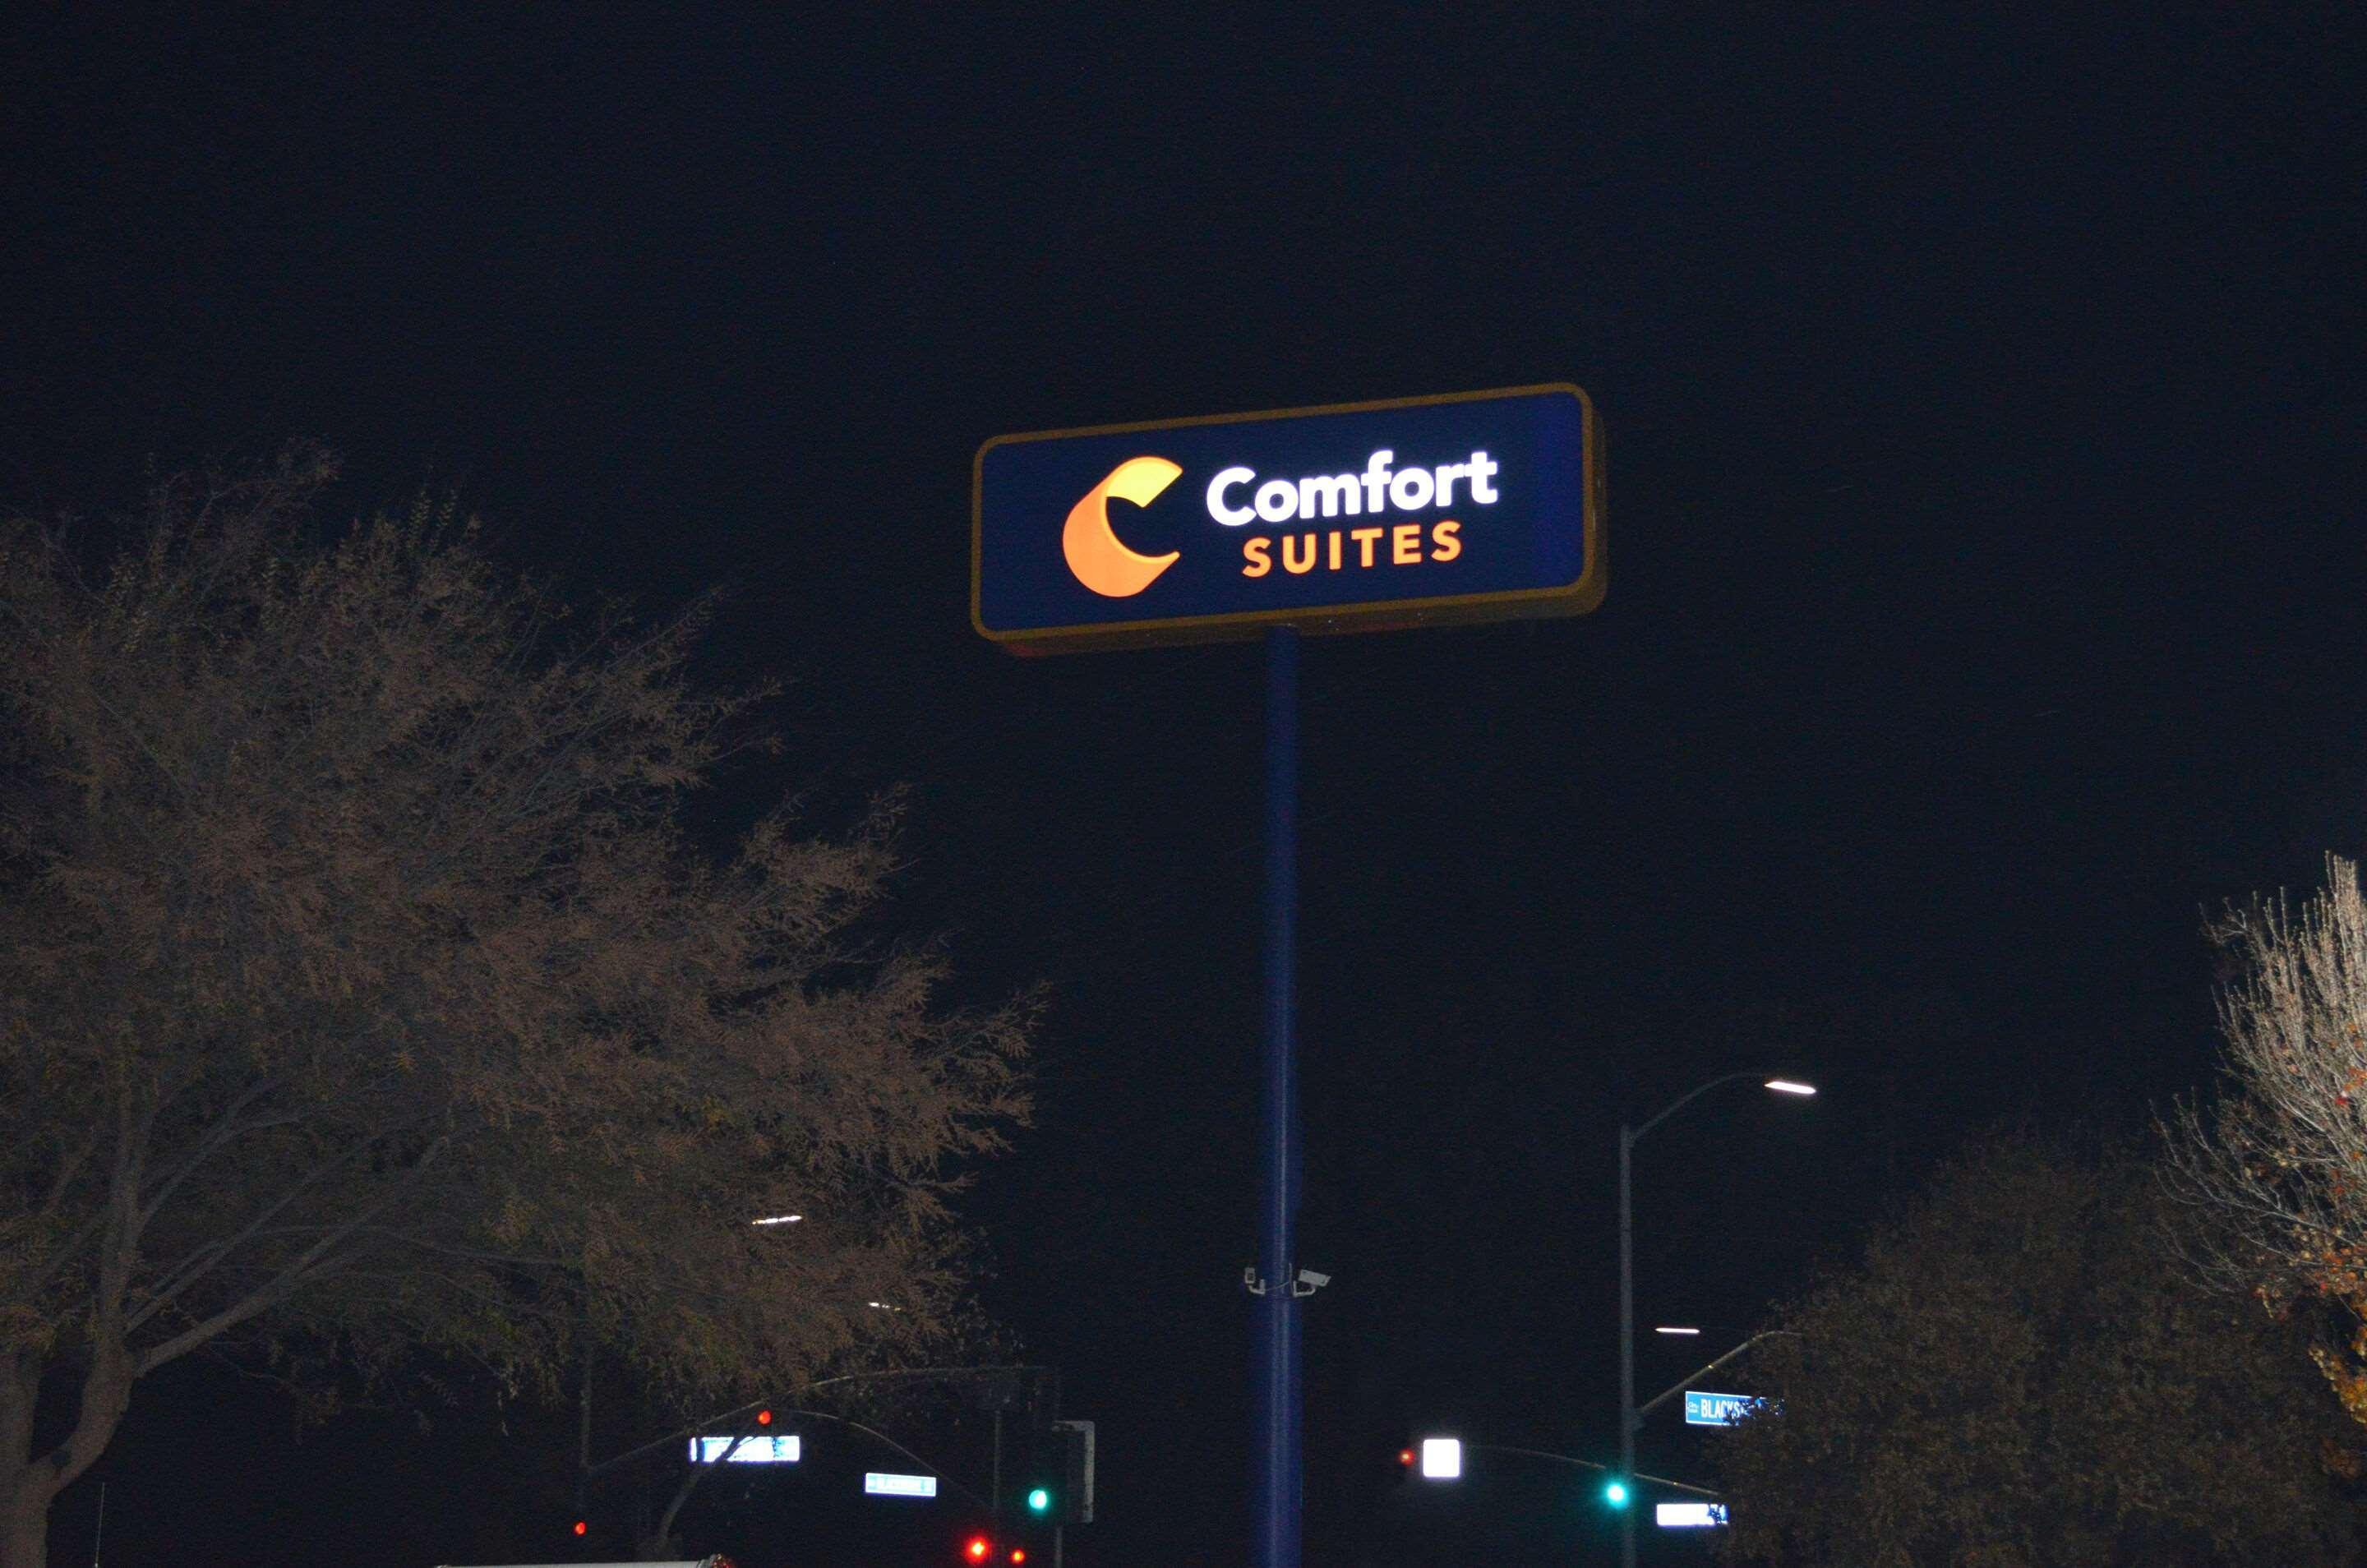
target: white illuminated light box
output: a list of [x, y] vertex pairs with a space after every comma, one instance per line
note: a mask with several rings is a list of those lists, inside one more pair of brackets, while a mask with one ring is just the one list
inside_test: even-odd
[[796, 1463], [801, 1461], [800, 1438], [793, 1433], [736, 1438], [729, 1437], [702, 1437], [690, 1439], [689, 1457], [692, 1463], [734, 1462], [739, 1463]]
[[1456, 1479], [1462, 1474], [1463, 1449], [1459, 1439], [1449, 1438], [1424, 1438], [1421, 1447], [1421, 1473], [1427, 1479]]
[[884, 1495], [928, 1498], [937, 1495], [937, 1478], [932, 1475], [921, 1475], [889, 1472], [865, 1472], [865, 1490], [866, 1494]]
[[1724, 1505], [1703, 1502], [1678, 1502], [1656, 1504], [1656, 1522], [1660, 1528], [1680, 1529], [1721, 1527], [1727, 1524], [1727, 1510]]

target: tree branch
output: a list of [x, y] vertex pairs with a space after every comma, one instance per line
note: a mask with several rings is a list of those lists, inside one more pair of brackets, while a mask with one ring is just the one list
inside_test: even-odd
[[291, 1112], [240, 1123], [237, 1113], [279, 1087], [284, 1080], [275, 1077], [263, 1077], [242, 1093], [222, 1111], [222, 1117], [196, 1147], [167, 1177], [142, 1210], [140, 1217], [142, 1227], [151, 1223], [181, 1183], [216, 1152], [241, 1134], [274, 1126], [292, 1124], [304, 1120], [300, 1114]]
[[142, 1376], [288, 1300], [300, 1290], [336, 1273], [349, 1259], [328, 1256], [351, 1232], [342, 1227], [323, 1239], [248, 1296], [142, 1353], [133, 1364], [136, 1376]]
[[344, 1167], [351, 1165], [379, 1145], [379, 1140], [357, 1140], [341, 1155], [319, 1166], [281, 1194], [238, 1232], [210, 1246], [197, 1249], [163, 1271], [159, 1281], [127, 1323], [127, 1330], [137, 1330], [239, 1248], [263, 1233], [269, 1222], [318, 1183]]
[[136, 1375], [143, 1375], [286, 1300], [298, 1290], [334, 1271], [348, 1260], [331, 1254], [394, 1201], [437, 1159], [449, 1138], [438, 1138], [399, 1181], [355, 1217], [333, 1229], [247, 1296], [142, 1353], [135, 1363]]

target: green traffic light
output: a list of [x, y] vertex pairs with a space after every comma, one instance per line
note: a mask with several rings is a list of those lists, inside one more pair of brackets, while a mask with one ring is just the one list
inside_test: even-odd
[[1606, 1502], [1614, 1508], [1624, 1508], [1629, 1501], [1629, 1488], [1624, 1481], [1614, 1479], [1606, 1483], [1603, 1489], [1603, 1495]]
[[1026, 1498], [1027, 1506], [1033, 1512], [1039, 1514], [1046, 1512], [1051, 1505], [1051, 1495], [1047, 1488], [1037, 1487], [1029, 1492]]

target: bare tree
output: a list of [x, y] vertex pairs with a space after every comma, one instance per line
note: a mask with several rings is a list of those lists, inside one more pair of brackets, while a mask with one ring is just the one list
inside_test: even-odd
[[2349, 1323], [2348, 1344], [2318, 1343], [2311, 1353], [2354, 1418], [2367, 1424], [2367, 912], [2355, 863], [2329, 856], [2326, 884], [2294, 913], [2284, 899], [2232, 909], [2214, 931], [2234, 970], [2218, 998], [2226, 1085], [2215, 1102], [2181, 1102], [2167, 1126], [2169, 1188], [2180, 1200], [2212, 1213], [2211, 1244], [2189, 1258], [2210, 1282], [2253, 1294], [2275, 1313], [2311, 1300], [2328, 1303]]
[[941, 954], [877, 935], [893, 809], [840, 837], [799, 836], [786, 811], [764, 819], [725, 862], [697, 852], [680, 808], [726, 755], [753, 698], [699, 694], [684, 673], [700, 615], [645, 627], [608, 615], [580, 623], [543, 591], [496, 570], [467, 525], [431, 507], [363, 524], [323, 544], [311, 516], [334, 465], [300, 452], [263, 472], [163, 484], [121, 553], [96, 570], [77, 530], [15, 520], [0, 527], [0, 1568], [41, 1565], [49, 1502], [107, 1448], [138, 1378], [201, 1346], [240, 1336], [371, 1374], [419, 1351], [473, 1358], [511, 1386], [546, 1384], [588, 1334], [685, 1399], [896, 1360], [939, 1338], [963, 1312], [961, 1238], [946, 1204], [959, 1157], [993, 1151], [1026, 1105], [1014, 1077], [1029, 1010], [947, 1010]]

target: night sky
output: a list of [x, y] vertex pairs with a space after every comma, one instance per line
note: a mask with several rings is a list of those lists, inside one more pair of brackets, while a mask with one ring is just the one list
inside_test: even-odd
[[[1049, 982], [1036, 1124], [971, 1196], [997, 1266], [985, 1299], [1100, 1429], [1100, 1522], [1070, 1535], [1079, 1565], [1240, 1562], [1247, 1544], [1248, 1315], [1239, 1277], [1254, 1247], [1261, 672], [1254, 645], [1013, 659], [968, 624], [970, 457], [997, 433], [1569, 380], [1590, 390], [1608, 429], [1610, 596], [1589, 618], [1312, 641], [1305, 649], [1304, 1071], [1309, 1192], [1301, 1261], [1335, 1278], [1308, 1309], [1309, 1564], [1580, 1560], [1607, 1538], [1570, 1480], [1508, 1472], [1452, 1496], [1409, 1492], [1393, 1455], [1422, 1429], [1607, 1458], [1614, 1426], [1614, 1129], [1718, 1071], [1791, 1066], [1826, 1089], [1805, 1105], [1727, 1089], [1638, 1152], [1639, 1314], [1738, 1338], [1953, 1145], [2004, 1120], [2131, 1129], [2211, 1070], [2209, 908], [2367, 849], [2367, 47], [2344, 6], [1856, 8], [1832, 17], [1671, 2], [1605, 11], [1424, 7], [1251, 14], [1059, 5], [961, 17], [863, 7], [153, 14], [101, 6], [18, 24], [0, 51], [8, 238], [0, 246], [0, 500], [103, 511], [164, 469], [318, 437], [347, 457], [346, 511], [456, 484], [505, 560], [659, 612], [727, 585], [704, 673], [721, 682], [782, 676], [785, 758], [741, 770], [700, 808], [718, 836], [793, 788], [826, 826], [898, 781], [915, 791], [901, 908], [913, 930], [945, 931], [971, 997]], [[425, 1564], [566, 1554], [567, 1495], [527, 1485], [531, 1416], [361, 1415], [300, 1438], [267, 1390], [202, 1363], [142, 1392], [110, 1458], [109, 1559]], [[762, 1506], [819, 1521], [785, 1562], [864, 1562], [845, 1520], [790, 1487]], [[1655, 1416], [1644, 1468], [1703, 1474], [1683, 1428]], [[88, 1549], [90, 1481], [60, 1504], [58, 1562]], [[1647, 1393], [1689, 1365], [1647, 1345]]]

